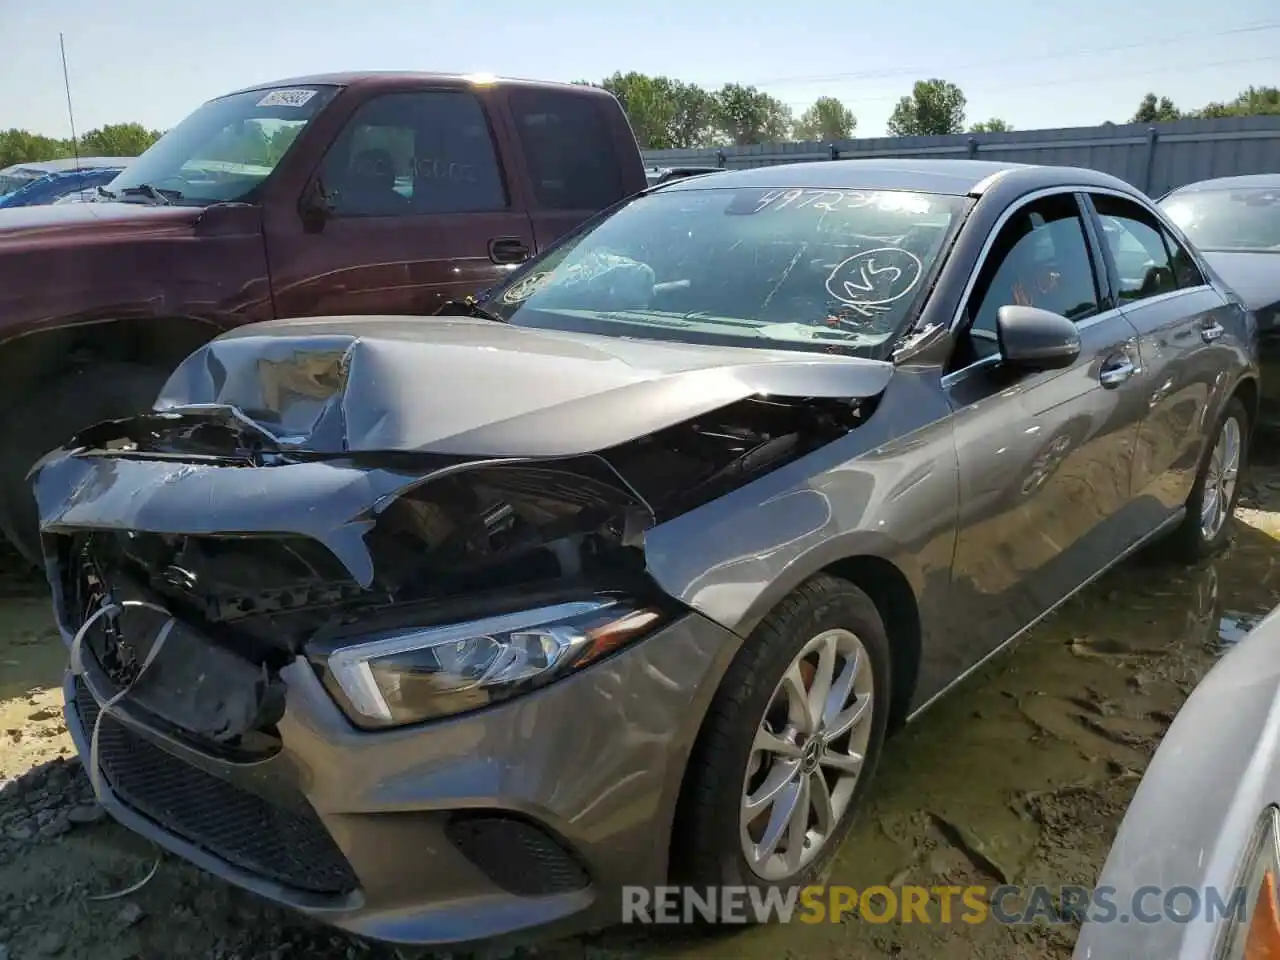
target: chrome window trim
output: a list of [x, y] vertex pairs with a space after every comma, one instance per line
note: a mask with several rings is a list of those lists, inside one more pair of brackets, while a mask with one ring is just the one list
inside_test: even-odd
[[[989, 231], [978, 257], [967, 281], [949, 325], [949, 331], [954, 332], [962, 325], [966, 306], [998, 236], [1010, 220], [1026, 206], [1045, 198], [1062, 194], [1077, 194], [1081, 188], [1067, 185], [1058, 185], [1053, 187], [1043, 188], [1028, 193], [1006, 208]], [[1083, 226], [1083, 210], [1080, 214]]]
[[[1117, 305], [1078, 322], [1077, 329], [1085, 330], [1094, 325], [1124, 315], [1125, 308], [1158, 302], [1198, 291], [1215, 289], [1198, 255], [1154, 203], [1144, 204], [1132, 195], [1110, 187], [1060, 184], [1052, 187], [1040, 188], [1023, 196], [1006, 208], [989, 231], [974, 267], [971, 271], [948, 328], [952, 334], [962, 326], [968, 301], [978, 278], [1000, 233], [1010, 220], [1025, 206], [1045, 198], [1061, 194], [1104, 194], [1135, 203], [1152, 213], [1160, 224], [1168, 229], [1198, 265], [1207, 283], [1193, 287], [1181, 288], [1151, 297], [1120, 304], [1118, 292], [1114, 292]], [[943, 389], [948, 389], [970, 372], [991, 366], [1000, 359], [995, 356], [985, 358], [958, 370], [942, 375], [940, 382]], [[1082, 221], [1087, 211], [1081, 210]]]
[[[963, 323], [964, 311], [980, 273], [1000, 232], [1015, 215], [1025, 206], [1047, 197], [1065, 193], [1104, 194], [1135, 203], [1152, 213], [1160, 224], [1168, 229], [1193, 258], [1207, 279], [1207, 274], [1194, 249], [1168, 220], [1154, 203], [1143, 204], [1140, 199], [1123, 191], [1108, 187], [1077, 184], [1062, 184], [1051, 187], [1041, 188], [1022, 196], [1004, 211], [988, 233], [976, 263], [965, 286], [948, 328], [953, 332]], [[1183, 288], [1159, 296], [1169, 296], [1213, 286], [1208, 281], [1201, 286]], [[1129, 303], [1144, 303], [1145, 299]], [[1151, 301], [1158, 298], [1145, 298]]]

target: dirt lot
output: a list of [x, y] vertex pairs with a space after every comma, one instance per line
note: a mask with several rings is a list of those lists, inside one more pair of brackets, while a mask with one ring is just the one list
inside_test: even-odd
[[[1275, 538], [1280, 538], [1280, 466], [1256, 467], [1245, 490], [1235, 542], [1224, 556], [1196, 568], [1170, 568], [1139, 558], [1125, 564], [1033, 632], [1013, 653], [995, 662], [889, 744], [873, 794], [830, 880], [861, 888], [875, 884], [1089, 884], [1095, 878], [1129, 798], [1163, 730], [1215, 656], [1280, 600]], [[158, 852], [100, 816], [62, 725], [58, 691], [64, 653], [52, 636], [42, 585], [12, 568], [0, 573], [0, 790], [0, 960], [56, 956], [99, 960], [213, 958], [382, 958], [392, 953], [301, 921], [203, 876], [172, 858], [161, 858], [155, 877], [135, 893], [102, 900], [148, 876]], [[753, 929], [699, 940], [667, 928], [659, 934], [633, 928], [537, 949], [538, 957], [565, 960], [646, 957], [830, 960], [888, 955], [901, 958], [1027, 958], [1067, 960], [1076, 933], [1073, 927], [850, 923]]]

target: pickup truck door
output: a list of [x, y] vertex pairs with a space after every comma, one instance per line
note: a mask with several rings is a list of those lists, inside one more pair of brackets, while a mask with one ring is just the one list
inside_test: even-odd
[[[286, 205], [267, 209], [265, 231], [276, 317], [358, 314], [432, 314], [446, 301], [483, 291], [534, 253], [533, 231], [516, 178], [505, 174], [511, 167], [492, 112], [492, 91], [421, 87], [375, 94], [353, 107], [296, 207]], [[328, 214], [314, 215], [324, 205]]]

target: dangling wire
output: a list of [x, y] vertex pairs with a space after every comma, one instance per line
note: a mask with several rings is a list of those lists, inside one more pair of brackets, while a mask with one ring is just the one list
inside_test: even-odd
[[[102, 773], [99, 763], [99, 738], [103, 719], [133, 688], [156, 659], [171, 633], [176, 621], [168, 610], [145, 601], [130, 600], [119, 603], [105, 602], [77, 630], [70, 647], [70, 665], [73, 676], [84, 678], [83, 642], [91, 627], [102, 617], [119, 613], [130, 607], [151, 609], [169, 617], [159, 630], [138, 671], [131, 680], [100, 707], [91, 731], [88, 763], [90, 780], [96, 800], [101, 804], [103, 799]], [[97, 902], [115, 900], [132, 894], [143, 888], [157, 874], [163, 854], [157, 856], [146, 875], [139, 881], [123, 889], [104, 894], [87, 896], [89, 900]]]

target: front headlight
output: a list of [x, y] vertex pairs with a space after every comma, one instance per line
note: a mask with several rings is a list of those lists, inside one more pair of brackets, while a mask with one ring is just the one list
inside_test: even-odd
[[1280, 812], [1270, 805], [1257, 822], [1232, 895], [1243, 894], [1243, 900], [1235, 903], [1240, 909], [1224, 927], [1216, 954], [1217, 960], [1266, 960], [1280, 956], [1280, 900], [1277, 889], [1280, 877]]
[[334, 650], [325, 660], [328, 676], [338, 689], [340, 702], [353, 721], [362, 726], [379, 727], [407, 724], [479, 708], [555, 680], [600, 658], [650, 631], [665, 618], [661, 610], [617, 599], [597, 599], [555, 605], [463, 623], [399, 631]]

